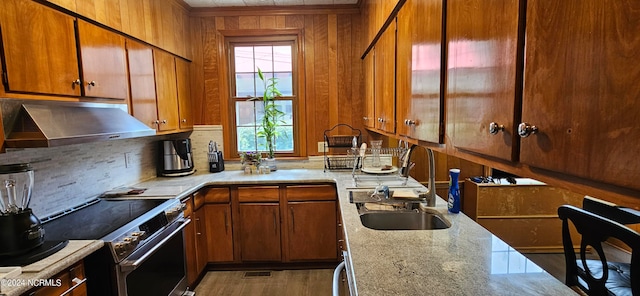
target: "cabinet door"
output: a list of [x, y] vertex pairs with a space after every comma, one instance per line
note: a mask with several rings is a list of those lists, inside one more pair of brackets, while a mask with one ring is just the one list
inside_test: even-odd
[[[203, 207], [195, 211], [193, 215], [195, 222], [195, 264], [196, 269], [198, 275], [204, 270], [209, 260], [209, 254], [207, 236], [207, 231], [208, 227], [207, 222], [207, 213], [205, 208]], [[216, 254], [225, 254], [221, 258], [226, 256], [225, 261], [233, 261], [233, 243], [231, 227], [230, 205], [220, 205], [221, 210], [223, 213], [223, 217], [225, 220], [225, 235], [217, 238], [215, 247], [221, 250]]]
[[189, 199], [183, 202], [186, 206], [184, 212], [184, 216], [193, 220], [189, 224], [185, 226], [184, 231], [185, 250], [186, 268], [188, 286], [195, 282], [198, 276], [196, 261], [197, 261], [196, 250], [196, 224], [200, 223], [196, 219], [193, 210], [193, 198], [189, 198]]
[[176, 57], [176, 67], [177, 87], [179, 119], [179, 126], [181, 130], [186, 129], [192, 129], [193, 127], [192, 110], [190, 86], [190, 76], [189, 67], [190, 63], [186, 61]]
[[442, 60], [442, 23], [443, 7], [442, 0], [432, 0], [426, 1], [408, 0], [398, 13], [396, 80], [397, 129], [398, 134], [412, 138], [435, 143], [443, 143], [443, 136], [440, 132], [443, 124], [443, 98], [441, 90]]
[[333, 260], [337, 259], [337, 232], [336, 201], [319, 201], [317, 202], [291, 202], [287, 204], [288, 216], [288, 230], [289, 244], [287, 249], [289, 253], [289, 259], [293, 261], [300, 260]]
[[126, 43], [128, 59], [131, 97], [131, 110], [133, 116], [150, 127], [155, 129], [158, 127], [157, 120], [156, 94], [154, 73], [153, 54], [151, 47], [128, 39]]
[[78, 20], [78, 44], [79, 42], [83, 79], [84, 95], [90, 97], [121, 99], [127, 99], [128, 92], [127, 71], [125, 47], [124, 37], [112, 32], [81, 20]]
[[279, 204], [275, 203], [240, 203], [239, 208], [240, 233], [241, 261], [281, 261], [281, 244]]
[[4, 0], [0, 12], [0, 25], [2, 29], [2, 36], [4, 55], [3, 60], [6, 72], [3, 79], [7, 91], [75, 96], [81, 96], [81, 87], [75, 83], [80, 81], [74, 24], [74, 18], [33, 1], [15, 0]]
[[375, 97], [376, 127], [378, 130], [390, 133], [395, 133], [395, 53], [396, 31], [395, 21], [384, 31], [384, 32], [376, 44], [374, 77]]
[[204, 206], [205, 220], [203, 227], [206, 234], [206, 241], [207, 257], [209, 262], [228, 262], [234, 260], [233, 251], [233, 233], [231, 221], [231, 209], [229, 204], [207, 204]]
[[640, 172], [640, 164], [637, 160], [637, 149], [640, 145], [640, 132], [637, 121], [640, 116], [637, 100], [640, 94], [640, 69], [638, 65], [640, 48], [639, 21], [640, 1], [595, 0], [581, 1], [576, 0], [558, 1], [530, 0], [527, 5], [526, 45], [522, 121], [538, 127], [538, 133], [521, 140], [520, 158], [523, 163], [536, 167], [635, 189], [640, 189], [637, 177]]
[[[510, 161], [515, 159], [515, 150], [516, 136], [514, 118], [519, 94], [518, 54], [522, 47], [518, 32], [521, 19], [520, 0], [452, 0], [447, 2], [447, 47], [448, 51], [446, 100], [448, 112], [448, 134], [454, 147]], [[489, 128], [495, 126], [492, 134]]]
[[159, 125], [158, 130], [163, 131], [175, 130], [178, 129], [178, 111], [177, 88], [175, 59], [172, 55], [162, 51], [154, 50], [154, 61], [156, 85], [157, 104]]
[[365, 110], [363, 115], [364, 127], [375, 128], [376, 119], [375, 114], [375, 100], [374, 65], [375, 47], [365, 57], [363, 61], [364, 65], [365, 93]]

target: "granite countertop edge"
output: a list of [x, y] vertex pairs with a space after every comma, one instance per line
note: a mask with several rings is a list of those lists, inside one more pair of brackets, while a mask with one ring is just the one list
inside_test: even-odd
[[[34, 288], [33, 281], [46, 280], [83, 259], [92, 253], [100, 249], [105, 243], [101, 240], [70, 240], [66, 246], [56, 253], [31, 265], [24, 266], [22, 274], [6, 282], [2, 281], [0, 289], [0, 295], [13, 296], [18, 296]], [[33, 272], [27, 272], [26, 269], [33, 269]], [[8, 282], [12, 282], [11, 286], [7, 286]], [[35, 265], [42, 266], [41, 268], [35, 267]], [[45, 285], [48, 283], [40, 283]]]

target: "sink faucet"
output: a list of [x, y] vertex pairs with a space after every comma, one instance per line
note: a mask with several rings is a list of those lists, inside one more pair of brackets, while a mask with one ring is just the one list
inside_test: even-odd
[[[420, 194], [420, 197], [426, 197], [426, 205], [429, 207], [435, 207], [436, 202], [435, 179], [435, 163], [433, 151], [429, 148], [423, 147], [427, 152], [429, 164], [429, 173], [428, 188], [426, 192]], [[420, 146], [413, 144], [408, 150], [402, 158], [402, 166], [399, 171], [400, 175], [405, 178], [409, 178], [409, 172], [413, 166], [410, 160], [412, 153], [414, 149]]]

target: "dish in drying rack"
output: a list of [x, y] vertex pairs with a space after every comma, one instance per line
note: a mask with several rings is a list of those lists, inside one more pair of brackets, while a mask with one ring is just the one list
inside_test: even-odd
[[382, 166], [380, 167], [362, 167], [361, 170], [362, 172], [372, 174], [387, 174], [394, 173], [398, 171], [398, 168], [395, 166], [391, 166], [389, 169], [389, 166]]

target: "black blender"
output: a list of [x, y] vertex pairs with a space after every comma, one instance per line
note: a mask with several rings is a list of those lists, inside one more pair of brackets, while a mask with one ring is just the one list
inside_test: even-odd
[[0, 266], [17, 265], [26, 265], [41, 259], [62, 248], [67, 242], [50, 242], [45, 247], [44, 230], [40, 221], [33, 213], [29, 207], [34, 181], [33, 170], [29, 164], [22, 163], [20, 164], [0, 165]]

